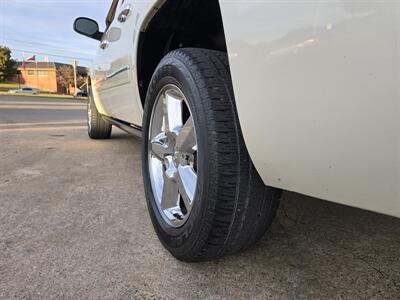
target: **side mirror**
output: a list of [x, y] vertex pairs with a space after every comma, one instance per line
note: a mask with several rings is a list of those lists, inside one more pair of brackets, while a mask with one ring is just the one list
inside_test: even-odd
[[84, 17], [80, 17], [75, 20], [74, 25], [74, 31], [85, 36], [98, 40], [101, 40], [103, 33], [99, 31], [99, 27], [97, 22], [91, 19]]

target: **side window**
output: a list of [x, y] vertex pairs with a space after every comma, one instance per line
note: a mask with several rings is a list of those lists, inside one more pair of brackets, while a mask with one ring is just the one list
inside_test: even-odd
[[48, 71], [46, 70], [38, 70], [38, 76], [42, 76], [43, 77], [48, 76]]

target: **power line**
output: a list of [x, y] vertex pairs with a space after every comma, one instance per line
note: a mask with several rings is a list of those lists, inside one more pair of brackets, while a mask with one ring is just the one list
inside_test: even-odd
[[[43, 43], [34, 41], [26, 40], [25, 41], [11, 38], [6, 38], [5, 43], [6, 45], [7, 43], [7, 41], [15, 42], [19, 44], [22, 44], [22, 47], [26, 47], [27, 46], [29, 47], [30, 44], [33, 44], [38, 46], [42, 49], [46, 51], [51, 50], [61, 51], [64, 52], [68, 51], [73, 52], [80, 54], [84, 54], [93, 55], [93, 53], [84, 52], [80, 52], [76, 51], [76, 48], [68, 47], [62, 47], [62, 48], [59, 46], [55, 47], [48, 43]], [[47, 47], [50, 47], [54, 49], [50, 49]], [[21, 45], [20, 45], [16, 47], [20, 47]]]
[[14, 48], [9, 48], [14, 51], [29, 52], [35, 52], [37, 54], [43, 55], [47, 55], [57, 57], [72, 59], [76, 59], [80, 60], [87, 61], [91, 62], [92, 60], [93, 59], [89, 59], [80, 57], [73, 56], [57, 55], [50, 53], [35, 51], [29, 50], [25, 50]]

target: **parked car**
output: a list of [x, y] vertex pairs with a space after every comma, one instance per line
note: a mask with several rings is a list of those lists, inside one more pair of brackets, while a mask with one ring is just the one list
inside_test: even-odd
[[85, 91], [79, 91], [75, 93], [74, 96], [77, 97], [87, 97], [88, 95], [89, 94]]
[[99, 41], [98, 54], [91, 68], [88, 113], [88, 134], [93, 139], [108, 139], [113, 125], [142, 137], [142, 170], [148, 209], [156, 232], [163, 245], [177, 258], [186, 261], [209, 260], [246, 249], [260, 239], [272, 222], [279, 204], [282, 190], [288, 190], [352, 206], [400, 217], [400, 119], [398, 30], [400, 23], [398, 2], [371, 1], [367, 4], [350, 0], [330, 2], [219, 1], [215, 0], [199, 1], [153, 1], [113, 0], [107, 19], [105, 31], [100, 31], [97, 21], [79, 17], [73, 26], [77, 32]]
[[24, 88], [14, 89], [7, 91], [10, 93], [17, 93], [34, 94], [38, 94], [39, 92], [39, 90], [27, 87]]

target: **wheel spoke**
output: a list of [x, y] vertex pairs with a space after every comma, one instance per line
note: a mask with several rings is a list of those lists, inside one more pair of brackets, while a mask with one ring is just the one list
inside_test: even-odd
[[182, 116], [182, 99], [179, 99], [179, 96], [174, 94], [170, 91], [165, 92], [164, 106], [164, 110], [165, 128], [167, 132], [173, 132], [178, 135], [183, 125]]
[[177, 180], [179, 193], [180, 193], [184, 201], [185, 205], [189, 212], [193, 201], [196, 189], [197, 179], [197, 175], [196, 173], [191, 166], [180, 166], [182, 165], [178, 166]]
[[158, 135], [159, 135], [160, 132], [164, 132], [165, 131], [164, 126], [164, 121], [165, 123], [164, 116], [163, 105], [161, 101], [159, 101], [155, 106], [152, 118], [151, 133], [150, 134], [151, 139], [152, 139]]
[[187, 152], [192, 153], [196, 151], [197, 150], [197, 146], [196, 135], [193, 122], [193, 118], [191, 116], [186, 122], [179, 134], [177, 135], [176, 140], [176, 146], [179, 151]]
[[168, 169], [164, 174], [164, 179], [163, 190], [162, 195], [161, 206], [164, 210], [176, 207], [178, 206], [179, 199], [178, 186], [176, 182], [172, 176], [171, 178], [169, 173], [168, 175]]
[[156, 199], [161, 199], [163, 188], [163, 168], [162, 161], [160, 161], [157, 157], [153, 156], [150, 159], [150, 169], [152, 176], [151, 180], [152, 180], [153, 189], [154, 195]]

